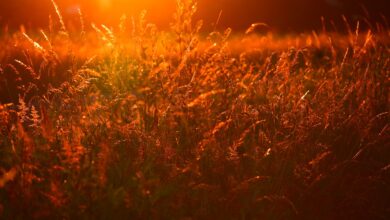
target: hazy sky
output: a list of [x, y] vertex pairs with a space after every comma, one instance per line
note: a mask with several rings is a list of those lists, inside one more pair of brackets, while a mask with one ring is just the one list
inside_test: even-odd
[[[390, 10], [390, 0], [272, 0], [198, 0], [199, 10], [197, 17], [205, 20], [205, 27], [212, 27], [222, 10], [222, 14], [219, 24], [219, 28], [230, 27], [237, 29], [243, 29], [255, 22], [265, 22], [275, 29], [288, 30], [309, 30], [321, 26], [320, 17], [324, 16], [328, 19], [340, 20], [341, 14], [345, 14], [353, 20], [364, 14], [363, 5], [368, 10], [370, 18], [378, 20], [382, 14], [389, 18]], [[167, 26], [172, 19], [172, 14], [175, 7], [176, 0], [65, 0], [57, 0], [65, 17], [71, 18], [74, 17], [78, 7], [81, 7], [87, 19], [103, 23], [118, 23], [119, 17], [124, 13], [131, 15], [135, 15], [142, 9], [148, 9], [148, 20], [158, 24], [160, 26]], [[0, 24], [8, 23], [12, 26], [17, 26], [22, 23], [34, 26], [45, 26], [48, 22], [48, 15], [54, 13], [50, 0], [0, 0]]]

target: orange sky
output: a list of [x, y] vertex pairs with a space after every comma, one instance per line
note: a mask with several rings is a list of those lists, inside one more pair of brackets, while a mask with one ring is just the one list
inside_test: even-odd
[[[223, 28], [228, 27], [232, 27], [235, 29], [244, 29], [254, 22], [264, 22], [277, 29], [288, 30], [310, 30], [321, 25], [320, 18], [322, 15], [329, 19], [340, 20], [340, 15], [345, 14], [352, 19], [357, 18], [364, 13], [359, 2], [367, 7], [371, 17], [379, 19], [381, 13], [389, 15], [390, 11], [390, 7], [389, 0], [198, 0], [199, 10], [197, 17], [205, 20], [205, 28], [211, 28], [217, 19], [219, 12], [222, 11], [219, 27]], [[66, 18], [75, 18], [77, 9], [80, 6], [88, 20], [98, 23], [113, 24], [117, 24], [122, 14], [136, 15], [143, 9], [147, 9], [148, 13], [147, 19], [152, 22], [156, 23], [160, 26], [165, 27], [172, 21], [172, 15], [175, 8], [176, 0], [56, 0]], [[0, 0], [0, 24], [8, 23], [14, 26], [17, 26], [22, 23], [27, 25], [38, 26], [47, 26], [48, 14], [54, 14], [50, 0]]]

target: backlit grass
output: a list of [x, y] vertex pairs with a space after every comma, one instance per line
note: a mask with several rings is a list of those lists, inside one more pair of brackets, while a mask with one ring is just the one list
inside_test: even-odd
[[123, 17], [118, 27], [84, 24], [81, 16], [80, 30], [67, 28], [60, 15], [47, 29], [3, 33], [0, 42], [0, 162], [0, 219], [388, 219], [390, 215], [390, 160], [389, 93], [390, 59], [389, 31], [383, 27], [364, 31], [353, 25], [347, 27], [347, 34], [320, 31], [298, 35], [256, 34], [250, 29], [246, 35], [232, 34], [232, 30], [216, 31], [206, 35], [201, 30], [201, 22], [191, 20], [196, 8], [193, 3], [180, 1], [171, 30], [161, 30], [145, 21], [145, 13], [134, 19]]

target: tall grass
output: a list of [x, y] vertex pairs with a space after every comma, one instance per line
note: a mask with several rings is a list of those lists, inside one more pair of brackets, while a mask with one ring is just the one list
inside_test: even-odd
[[389, 94], [390, 59], [389, 32], [385, 29], [363, 31], [351, 28], [348, 35], [326, 31], [279, 37], [272, 33], [260, 36], [252, 35], [253, 30], [240, 37], [232, 36], [232, 30], [214, 31], [204, 38], [201, 32], [202, 23], [192, 20], [197, 5], [191, 1], [179, 1], [171, 30], [161, 31], [154, 25], [146, 22], [144, 12], [137, 18], [122, 18], [119, 27], [92, 24], [89, 29], [81, 17], [82, 34], [67, 29], [59, 8], [54, 4], [59, 21], [46, 30], [35, 33], [11, 33], [2, 35], [0, 58], [0, 218], [9, 219], [367, 219], [386, 219], [390, 217]]

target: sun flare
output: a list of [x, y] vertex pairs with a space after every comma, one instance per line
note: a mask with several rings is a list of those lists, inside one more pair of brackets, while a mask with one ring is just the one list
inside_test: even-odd
[[99, 1], [98, 4], [99, 2], [99, 7], [103, 9], [107, 9], [111, 7], [112, 5], [112, 1], [110, 0], [97, 0]]
[[[138, 17], [141, 11], [146, 10], [147, 12], [147, 17], [150, 22], [158, 24], [166, 24], [170, 22], [175, 9], [176, 1], [174, 0], [144, 0], [140, 1], [132, 0], [78, 0], [81, 10], [93, 21], [98, 22], [109, 24], [114, 23], [124, 14], [134, 17]], [[63, 0], [60, 2], [64, 2]]]

